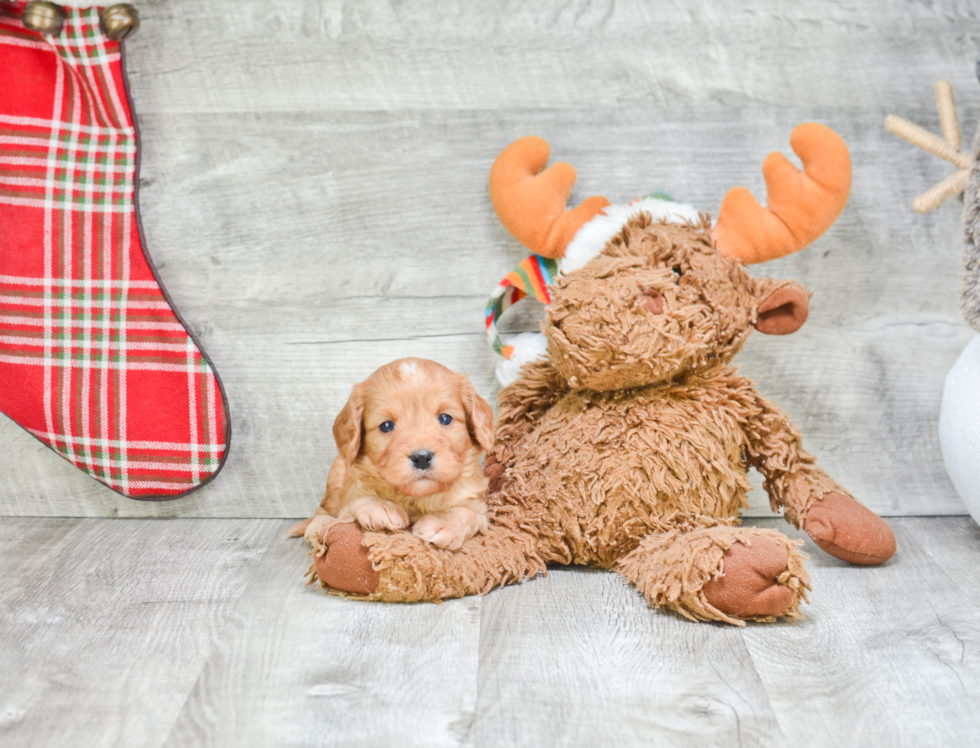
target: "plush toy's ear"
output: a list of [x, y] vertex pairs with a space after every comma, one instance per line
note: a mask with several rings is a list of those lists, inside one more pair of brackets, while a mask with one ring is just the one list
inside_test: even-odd
[[807, 292], [800, 286], [796, 284], [782, 286], [768, 293], [758, 307], [755, 328], [764, 334], [777, 335], [784, 335], [796, 332], [807, 321], [809, 308], [809, 300]]
[[460, 384], [463, 405], [466, 413], [468, 428], [475, 441], [484, 451], [489, 453], [493, 446], [494, 440], [494, 417], [492, 408], [483, 398], [479, 396], [468, 378], [460, 375]]
[[353, 389], [350, 398], [335, 420], [333, 427], [333, 434], [339, 454], [350, 464], [355, 461], [359, 453], [362, 439], [364, 406], [362, 389], [360, 385], [356, 385]]

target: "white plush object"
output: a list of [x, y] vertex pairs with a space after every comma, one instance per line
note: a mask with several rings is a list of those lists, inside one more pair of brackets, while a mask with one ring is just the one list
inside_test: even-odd
[[547, 341], [544, 333], [524, 332], [509, 338], [507, 343], [515, 348], [510, 359], [501, 358], [496, 368], [496, 377], [501, 386], [506, 386], [516, 380], [520, 369], [524, 364], [536, 359], [546, 356], [547, 346]]
[[940, 444], [946, 469], [957, 491], [975, 520], [980, 524], [980, 334], [976, 334], [962, 352], [946, 377], [942, 398], [939, 423]]
[[654, 221], [665, 220], [672, 223], [698, 222], [699, 216], [698, 211], [686, 204], [654, 198], [645, 198], [628, 205], [610, 205], [580, 228], [567, 247], [563, 258], [558, 261], [559, 272], [566, 273], [579, 269], [601, 253], [608, 241], [614, 237], [630, 219], [644, 211], [650, 214]]
[[[568, 273], [583, 267], [592, 259], [598, 256], [610, 239], [614, 237], [630, 219], [644, 211], [648, 212], [655, 221], [664, 220], [674, 223], [696, 222], [700, 220], [698, 212], [691, 205], [655, 198], [645, 198], [628, 205], [610, 205], [580, 228], [566, 249], [564, 257], [558, 261], [558, 273]], [[505, 343], [514, 347], [514, 353], [510, 359], [501, 359], [496, 368], [496, 377], [501, 386], [506, 386], [516, 379], [520, 369], [527, 362], [546, 356], [547, 342], [543, 333], [522, 333], [506, 339]]]

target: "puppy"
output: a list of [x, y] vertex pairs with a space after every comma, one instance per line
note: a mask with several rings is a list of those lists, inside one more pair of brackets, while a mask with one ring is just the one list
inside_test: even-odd
[[364, 530], [402, 530], [412, 525], [413, 534], [443, 549], [454, 550], [487, 526], [485, 496], [488, 485], [480, 463], [481, 452], [490, 450], [493, 443], [493, 411], [477, 393], [468, 378], [428, 359], [404, 358], [381, 367], [364, 382], [358, 384], [332, 426], [338, 452], [329, 472], [325, 495], [314, 516], [290, 529], [289, 537], [305, 536], [307, 540], [321, 539], [329, 527], [336, 522], [357, 521]]

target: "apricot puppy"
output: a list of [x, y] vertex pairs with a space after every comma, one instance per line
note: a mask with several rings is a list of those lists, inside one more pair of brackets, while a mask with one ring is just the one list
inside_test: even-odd
[[454, 550], [487, 526], [485, 497], [487, 485], [479, 457], [493, 446], [493, 411], [477, 393], [468, 378], [428, 359], [404, 358], [381, 367], [364, 382], [354, 386], [351, 397], [334, 422], [333, 433], [339, 453], [329, 472], [325, 495], [314, 516], [290, 529], [290, 537], [303, 535], [312, 542], [336, 522], [355, 521], [366, 530], [403, 530], [411, 525], [413, 534], [440, 548]]

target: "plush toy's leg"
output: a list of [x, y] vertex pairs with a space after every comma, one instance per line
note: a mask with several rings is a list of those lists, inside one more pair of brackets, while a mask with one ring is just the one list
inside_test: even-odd
[[896, 551], [896, 538], [884, 520], [861, 504], [833, 481], [821, 468], [811, 464], [804, 466], [798, 471], [783, 477], [778, 505], [784, 507], [784, 516], [790, 523], [806, 532], [820, 548], [836, 557], [854, 564], [873, 565], [887, 561]]
[[485, 593], [494, 587], [516, 582], [545, 571], [545, 564], [537, 554], [534, 539], [522, 531], [492, 524], [487, 531], [470, 539], [457, 551], [441, 550], [406, 531], [387, 533], [365, 532], [355, 523], [344, 522], [329, 525], [322, 539], [313, 538], [314, 560], [308, 573], [324, 587], [339, 592], [363, 596], [368, 599], [398, 602], [431, 601]]
[[800, 618], [799, 605], [809, 587], [809, 580], [799, 548], [801, 541], [792, 541], [776, 531], [726, 526], [718, 526], [685, 532], [678, 530], [648, 536], [616, 565], [616, 570], [641, 591], [652, 606], [669, 608], [692, 620], [721, 621], [742, 626], [745, 620], [771, 621], [778, 617]]

